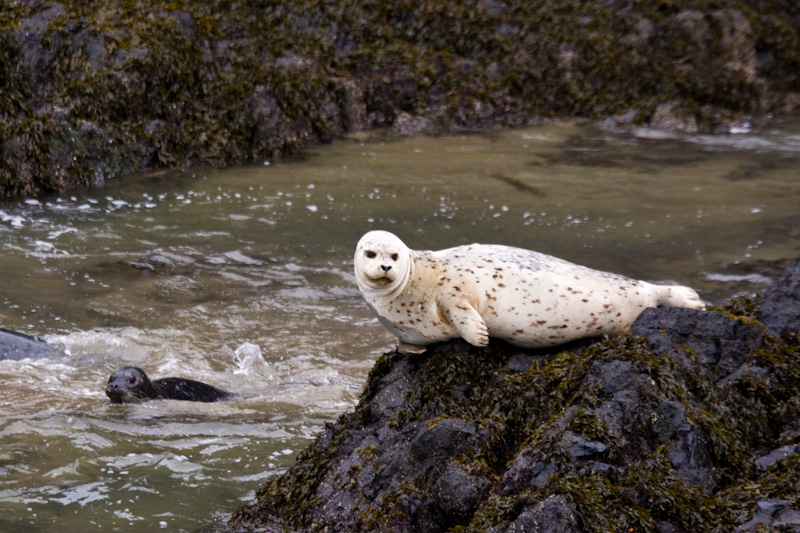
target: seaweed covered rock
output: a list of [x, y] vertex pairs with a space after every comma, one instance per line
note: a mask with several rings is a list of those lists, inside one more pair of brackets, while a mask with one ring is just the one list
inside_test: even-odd
[[[651, 309], [642, 314], [627, 335], [578, 343], [557, 351], [528, 351], [494, 340], [487, 349], [477, 349], [458, 339], [432, 346], [424, 355], [385, 354], [372, 370], [358, 406], [327, 428], [286, 473], [267, 482], [254, 501], [238, 509], [226, 526], [214, 526], [224, 531], [473, 531], [477, 532], [568, 531], [752, 531], [765, 526], [800, 532], [800, 353], [798, 304], [781, 295], [779, 312], [772, 307], [779, 295], [792, 294], [800, 272], [800, 261], [793, 262], [761, 302], [736, 300], [727, 307], [707, 312], [670, 308]], [[771, 323], [769, 331], [755, 316]]]
[[690, 130], [718, 128], [752, 113], [777, 112], [795, 108], [800, 90], [800, 7], [784, 0], [722, 2], [685, 0], [663, 2], [472, 0], [321, 2], [314, 0], [173, 3], [162, 0], [111, 3], [98, 0], [3, 1], [0, 22], [0, 196], [36, 194], [88, 186], [132, 170], [201, 164], [214, 166], [271, 159], [346, 132], [384, 127], [407, 133], [515, 127], [532, 124], [544, 117], [615, 117], [611, 121]]

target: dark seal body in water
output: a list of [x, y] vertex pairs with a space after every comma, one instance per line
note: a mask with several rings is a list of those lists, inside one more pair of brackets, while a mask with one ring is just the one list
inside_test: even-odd
[[113, 403], [140, 403], [147, 400], [156, 399], [168, 399], [201, 402], [215, 402], [236, 397], [238, 394], [228, 392], [195, 380], [174, 377], [164, 378], [152, 381], [142, 369], [135, 367], [122, 367], [110, 375], [105, 392]]
[[64, 356], [64, 352], [60, 351], [43, 341], [34, 337], [6, 329], [0, 328], [0, 360], [12, 360], [19, 361], [25, 359], [39, 359], [60, 357]]

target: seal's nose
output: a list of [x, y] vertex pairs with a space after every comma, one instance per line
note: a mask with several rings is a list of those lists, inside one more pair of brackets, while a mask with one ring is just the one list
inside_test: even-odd
[[382, 270], [386, 272], [387, 272], [392, 268], [391, 265], [381, 265]]

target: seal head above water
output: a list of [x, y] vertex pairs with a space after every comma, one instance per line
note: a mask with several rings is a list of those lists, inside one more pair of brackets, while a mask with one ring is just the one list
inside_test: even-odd
[[195, 380], [172, 377], [151, 381], [145, 372], [137, 367], [122, 367], [113, 373], [109, 378], [105, 392], [113, 403], [140, 403], [147, 400], [156, 399], [166, 399], [202, 402], [214, 402], [228, 399], [239, 396]]
[[435, 251], [412, 251], [394, 234], [384, 231], [372, 231], [365, 234], [357, 245], [354, 260], [355, 274], [359, 290], [369, 306], [385, 327], [399, 339], [401, 353], [423, 353], [427, 344], [460, 337], [476, 347], [487, 347], [490, 337], [500, 338], [520, 347], [535, 348], [554, 346], [581, 338], [623, 333], [645, 308], [666, 305], [696, 309], [706, 308], [692, 288], [676, 285], [658, 285], [588, 268], [537, 252], [507, 246], [475, 244]]

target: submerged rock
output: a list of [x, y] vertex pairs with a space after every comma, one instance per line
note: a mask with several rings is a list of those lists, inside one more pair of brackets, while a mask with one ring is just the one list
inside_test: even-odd
[[0, 196], [29, 195], [89, 186], [133, 170], [202, 164], [215, 166], [269, 160], [347, 132], [384, 128], [407, 134], [520, 127], [551, 117], [610, 117], [610, 123], [709, 131], [741, 121], [749, 114], [795, 109], [800, 89], [800, 26], [795, 3], [778, 0], [727, 3], [674, 0], [659, 6], [644, 2], [549, 0], [541, 2], [478, 0], [407, 2], [372, 0], [351, 3], [298, 0], [290, 2], [216, 1], [177, 4], [161, 0], [130, 2], [29, 0], [3, 4], [0, 27]]
[[224, 531], [443, 531], [508, 532], [537, 531], [753, 531], [763, 526], [798, 530], [800, 512], [800, 323], [794, 319], [800, 307], [790, 296], [800, 275], [800, 260], [793, 262], [760, 303], [740, 300], [708, 313], [667, 307], [643, 312], [627, 335], [576, 344], [560, 351], [526, 351], [493, 339], [487, 349], [477, 349], [458, 339], [433, 346], [423, 355], [384, 354], [372, 370], [358, 406], [327, 428], [286, 473], [267, 482], [253, 501], [237, 510], [228, 524], [210, 529]]
[[64, 352], [37, 338], [33, 337], [17, 332], [0, 328], [0, 361], [5, 360], [13, 360], [18, 361], [26, 359], [38, 359], [61, 358], [65, 356]]

